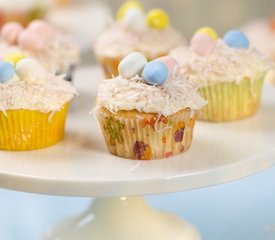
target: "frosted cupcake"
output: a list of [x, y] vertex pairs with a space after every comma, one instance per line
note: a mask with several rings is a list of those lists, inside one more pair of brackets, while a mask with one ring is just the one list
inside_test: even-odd
[[19, 22], [23, 25], [26, 25], [31, 21], [35, 19], [41, 18], [44, 14], [46, 9], [46, 2], [48, 1], [36, 0], [0, 0], [0, 27], [5, 23], [11, 21], [15, 21]]
[[[275, 16], [273, 17], [268, 18], [270, 19], [258, 19], [251, 22], [242, 27], [243, 32], [247, 35], [251, 43], [251, 45], [263, 53], [269, 56], [274, 62], [275, 64]], [[273, 67], [273, 70], [268, 72], [265, 82], [275, 84], [275, 71]]]
[[0, 56], [5, 60], [14, 64], [24, 56], [34, 58], [42, 64], [47, 70], [56, 74], [66, 74], [66, 79], [71, 80], [72, 78], [73, 71], [79, 62], [79, 51], [76, 45], [70, 40], [68, 36], [56, 30], [50, 25], [44, 21], [40, 20], [32, 21], [25, 29], [19, 23], [11, 22], [4, 25], [1, 30], [0, 49]]
[[0, 150], [14, 151], [33, 150], [48, 147], [58, 142], [63, 138], [66, 116], [70, 101], [76, 93], [76, 91], [69, 82], [65, 81], [62, 76], [57, 76], [47, 72], [39, 63], [32, 59], [27, 58], [18, 62], [16, 67], [7, 62], [0, 62]]
[[99, 121], [108, 149], [113, 154], [124, 158], [145, 160], [166, 158], [177, 155], [189, 149], [192, 141], [194, 127], [198, 110], [202, 108], [207, 102], [200, 97], [195, 86], [183, 80], [175, 71], [176, 61], [170, 57], [163, 57], [147, 63], [147, 59], [141, 53], [135, 52], [125, 57], [121, 62], [119, 66], [119, 71], [120, 75], [111, 81], [105, 80], [100, 84], [95, 111]]
[[183, 74], [189, 78], [189, 81], [197, 83], [201, 86], [199, 90], [201, 96], [208, 100], [208, 104], [200, 113], [199, 118], [200, 120], [220, 122], [223, 121], [229, 121], [246, 118], [256, 113], [259, 108], [263, 82], [266, 74], [270, 67], [270, 62], [254, 48], [249, 47], [249, 42], [246, 36], [242, 32], [235, 30], [227, 32], [222, 39], [219, 39], [217, 33], [211, 28], [206, 27], [197, 31], [191, 41], [190, 47], [181, 47], [171, 52], [171, 55], [179, 62], [181, 74]]
[[145, 55], [147, 59], [152, 60], [161, 56], [167, 55], [169, 51], [183, 43], [183, 39], [180, 33], [175, 30], [171, 25], [167, 13], [160, 9], [154, 9], [145, 14], [142, 5], [136, 1], [128, 1], [121, 6], [117, 13], [116, 21], [112, 22], [108, 28], [99, 36], [94, 45], [94, 49], [99, 61], [103, 68], [106, 78], [119, 75], [117, 69], [119, 63], [124, 57], [132, 52], [137, 51], [141, 52]]

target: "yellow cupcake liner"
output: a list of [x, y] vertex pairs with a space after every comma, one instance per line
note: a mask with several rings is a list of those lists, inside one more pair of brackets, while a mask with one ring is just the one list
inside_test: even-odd
[[[110, 79], [119, 75], [118, 70], [118, 66], [120, 62], [125, 56], [115, 57], [98, 56], [98, 60], [103, 70], [104, 75], [106, 79]], [[154, 58], [150, 57], [149, 56], [148, 58], [149, 54], [145, 54], [146, 57], [148, 61], [150, 61], [159, 57], [161, 57], [166, 55], [169, 53], [158, 53]]]
[[208, 104], [199, 112], [198, 120], [218, 122], [226, 121], [230, 121], [242, 119], [250, 116], [254, 114], [258, 111], [260, 104], [261, 95], [264, 77], [260, 77], [252, 82], [247, 78], [243, 79], [239, 84], [235, 83], [221, 83], [208, 86], [200, 88], [199, 91], [200, 95], [208, 101]]
[[35, 150], [45, 148], [55, 144], [63, 138], [66, 118], [69, 103], [66, 103], [60, 112], [44, 113], [38, 111], [24, 110], [10, 110], [6, 111], [6, 115], [4, 112], [0, 112], [0, 150], [15, 151]]
[[175, 156], [186, 151], [190, 148], [192, 142], [193, 134], [197, 113], [188, 108], [168, 117], [160, 116], [159, 118], [156, 114], [146, 113], [140, 113], [136, 111], [121, 111], [115, 114], [112, 113], [105, 108], [101, 108], [97, 110], [97, 116], [109, 151], [113, 154], [124, 158], [142, 160], [160, 159]]

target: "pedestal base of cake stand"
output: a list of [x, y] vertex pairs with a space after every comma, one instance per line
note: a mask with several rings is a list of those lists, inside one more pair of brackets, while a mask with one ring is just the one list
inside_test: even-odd
[[78, 216], [68, 219], [61, 223], [53, 229], [45, 234], [43, 240], [201, 240], [200, 235], [196, 229], [191, 225], [185, 222], [176, 216], [168, 213], [158, 212], [147, 205], [143, 198], [138, 197], [107, 198], [97, 199], [95, 201], [87, 211]]

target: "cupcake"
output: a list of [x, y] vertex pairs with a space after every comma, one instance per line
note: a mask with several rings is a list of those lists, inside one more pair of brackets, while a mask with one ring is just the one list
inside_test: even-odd
[[166, 158], [177, 155], [189, 149], [192, 141], [194, 127], [198, 110], [202, 108], [206, 103], [204, 99], [200, 97], [197, 91], [197, 87], [190, 83], [184, 81], [183, 77], [176, 74], [176, 61], [170, 57], [164, 57], [148, 62], [146, 58], [142, 53], [134, 52], [124, 58], [120, 63], [118, 68], [120, 75], [112, 80], [104, 80], [100, 85], [95, 109], [94, 110], [98, 118], [108, 149], [113, 154], [125, 158], [132, 159], [145, 160]]
[[123, 58], [134, 51], [142, 52], [149, 61], [168, 54], [170, 50], [184, 43], [181, 34], [172, 27], [170, 23], [169, 17], [165, 11], [161, 9], [156, 9], [150, 10], [146, 15], [141, 4], [136, 1], [128, 1], [121, 6], [117, 13], [116, 20], [111, 23], [108, 27], [97, 39], [94, 44], [94, 51], [104, 71], [106, 78], [110, 78], [118, 75], [118, 65]]
[[15, 21], [19, 22], [23, 25], [26, 26], [30, 21], [43, 17], [44, 14], [46, 9], [46, 2], [48, 1], [34, 0], [0, 0], [0, 27], [5, 23], [11, 21]]
[[4, 25], [1, 30], [0, 41], [0, 56], [6, 61], [8, 61], [14, 64], [24, 56], [34, 58], [39, 62], [49, 71], [58, 75], [62, 74], [66, 74], [66, 79], [71, 81], [73, 72], [79, 61], [79, 51], [75, 44], [70, 40], [68, 36], [58, 31], [46, 22], [41, 20], [35, 20], [28, 25], [25, 29], [18, 23], [14, 22], [10, 22]]
[[269, 61], [266, 57], [259, 53], [255, 48], [249, 47], [249, 42], [246, 36], [242, 32], [235, 30], [228, 31], [221, 40], [215, 31], [209, 27], [205, 27], [196, 32], [191, 41], [190, 47], [181, 47], [172, 51], [170, 55], [176, 59], [179, 63], [181, 73], [188, 77], [189, 81], [194, 82], [200, 85], [199, 91], [202, 97], [208, 100], [208, 105], [200, 112], [199, 117], [200, 120], [217, 122], [238, 120], [248, 117], [256, 113], [259, 108], [263, 82], [267, 72], [271, 65]]
[[[253, 21], [248, 23], [244, 26], [242, 27], [242, 31], [246, 34], [250, 41], [252, 46], [253, 46], [263, 53], [269, 56], [273, 61], [275, 64], [275, 16], [269, 18], [263, 19], [257, 19]], [[268, 73], [266, 79], [264, 80], [268, 83], [275, 84], [275, 71], [273, 67], [273, 70]]]
[[76, 91], [69, 82], [65, 81], [62, 76], [57, 76], [48, 72], [36, 61], [29, 58], [25, 58], [18, 62], [15, 67], [11, 64], [7, 62], [0, 62], [0, 150], [14, 151], [33, 150], [45, 148], [57, 143], [63, 138], [66, 116], [70, 101], [76, 93]]

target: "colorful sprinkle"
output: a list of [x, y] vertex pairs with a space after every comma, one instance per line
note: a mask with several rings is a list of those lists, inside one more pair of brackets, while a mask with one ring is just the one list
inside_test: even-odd
[[155, 130], [156, 121], [158, 123], [168, 124], [168, 118], [162, 115], [163, 116], [157, 117], [152, 117], [149, 119], [143, 119], [141, 123], [143, 128], [147, 126], [147, 125], [151, 126], [151, 128]]
[[123, 137], [121, 132], [124, 128], [124, 124], [123, 124], [118, 120], [117, 120], [112, 117], [106, 117], [105, 119], [105, 123], [104, 127], [105, 131], [109, 134], [110, 140], [110, 144], [113, 146], [115, 146], [117, 140], [119, 144], [123, 143]]
[[150, 11], [149, 11], [147, 15], [147, 23], [149, 27], [154, 29], [163, 30], [167, 28], [169, 26], [170, 22], [168, 14], [163, 10], [161, 9], [154, 9]]
[[152, 157], [152, 153], [150, 148], [149, 145], [146, 144], [142, 141], [136, 141], [134, 145], [134, 150], [133, 148], [135, 156], [135, 157], [140, 160], [150, 160]]
[[240, 49], [241, 48], [245, 48], [245, 49], [249, 48], [249, 41], [245, 34], [237, 30], [231, 30], [224, 35], [223, 39], [224, 41], [229, 47], [234, 48]]
[[182, 122], [177, 123], [176, 129], [177, 129], [174, 135], [174, 141], [177, 142], [181, 142], [183, 141], [184, 133], [185, 124], [182, 120]]
[[172, 156], [174, 154], [171, 152], [166, 152], [165, 155], [166, 158], [168, 158]]

